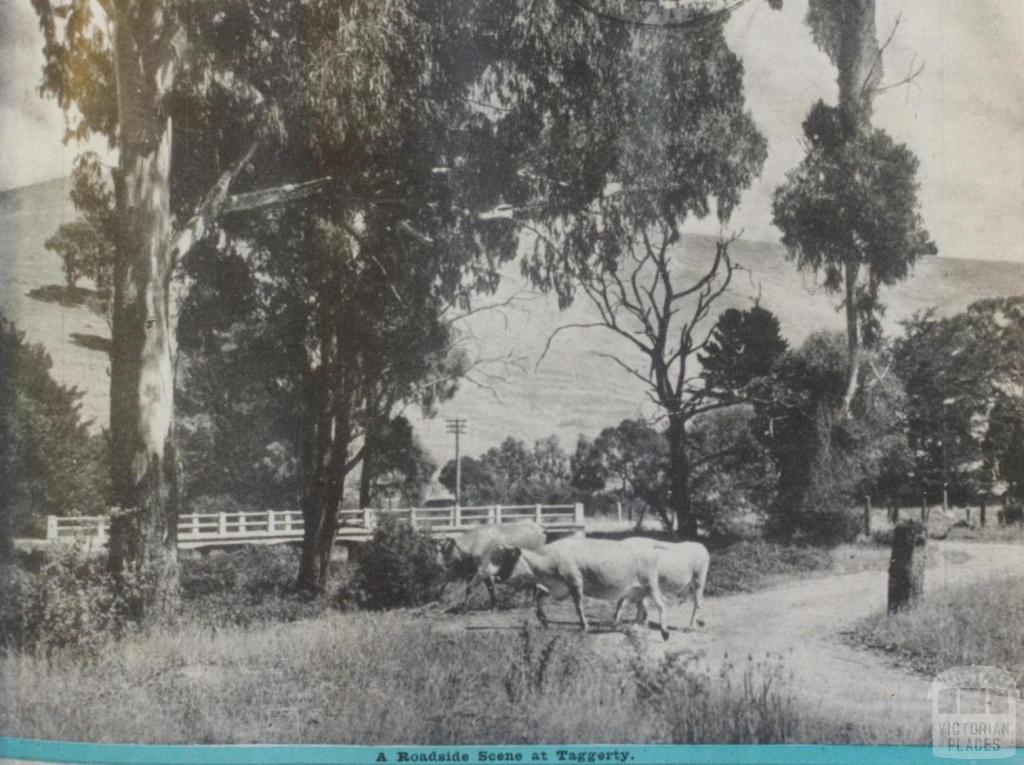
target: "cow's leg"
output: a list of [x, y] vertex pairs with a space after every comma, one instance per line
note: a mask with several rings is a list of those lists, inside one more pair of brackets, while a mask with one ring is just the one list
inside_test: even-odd
[[653, 601], [658, 610], [659, 624], [661, 634], [664, 640], [669, 640], [669, 633], [666, 622], [666, 609], [665, 602], [658, 588], [655, 586], [648, 588], [647, 596]]
[[568, 588], [571, 596], [583, 631], [587, 633], [589, 626], [583, 610], [583, 592], [582, 581], [579, 579], [574, 579], [568, 582]]
[[703, 574], [698, 574], [695, 578], [693, 585], [693, 598], [694, 604], [693, 611], [691, 615], [690, 626], [692, 627], [695, 621], [697, 625], [701, 627], [705, 626], [705, 621], [699, 615], [703, 607], [703, 592], [705, 584], [705, 580]]
[[497, 609], [497, 602], [493, 577], [489, 575], [482, 577], [488, 591], [490, 597], [491, 609], [492, 611]]
[[535, 586], [535, 604], [536, 614], [544, 629], [548, 628], [549, 623], [543, 608], [543, 599], [548, 594], [548, 590], [542, 585], [539, 584]]
[[464, 602], [463, 611], [468, 613], [471, 593], [474, 587], [479, 584], [481, 578], [478, 571], [469, 581], [466, 588]]
[[642, 609], [642, 603], [644, 596], [644, 588], [638, 585], [634, 585], [626, 590], [617, 602], [615, 613], [613, 619], [614, 624], [618, 624], [621, 612], [626, 602], [633, 602], [637, 603], [638, 611]]

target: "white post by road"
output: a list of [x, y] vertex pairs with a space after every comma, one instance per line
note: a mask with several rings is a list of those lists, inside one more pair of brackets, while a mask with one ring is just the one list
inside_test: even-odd
[[582, 503], [575, 503], [574, 510], [574, 521], [576, 525], [582, 526], [584, 523], [584, 507]]
[[58, 536], [58, 518], [54, 515], [47, 515], [46, 538], [48, 540], [55, 540]]

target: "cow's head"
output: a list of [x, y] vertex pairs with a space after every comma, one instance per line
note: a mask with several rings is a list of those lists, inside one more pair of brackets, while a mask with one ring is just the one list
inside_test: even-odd
[[503, 546], [496, 549], [493, 554], [491, 559], [496, 568], [495, 578], [500, 581], [506, 581], [511, 577], [516, 566], [521, 556], [521, 548], [512, 546]]

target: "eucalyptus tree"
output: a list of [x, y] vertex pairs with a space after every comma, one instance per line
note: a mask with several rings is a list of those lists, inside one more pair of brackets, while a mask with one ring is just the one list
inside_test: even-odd
[[812, 108], [803, 126], [808, 152], [800, 165], [787, 174], [786, 182], [775, 191], [774, 222], [783, 232], [782, 240], [801, 269], [824, 275], [825, 289], [842, 295], [846, 319], [848, 360], [845, 391], [841, 405], [842, 416], [848, 415], [860, 381], [863, 354], [880, 338], [879, 316], [884, 310], [878, 290], [907, 278], [916, 260], [937, 251], [922, 223], [917, 195], [918, 160], [909, 149], [870, 124], [875, 96], [893, 85], [883, 85], [883, 55], [889, 40], [880, 46], [876, 33], [875, 0], [810, 0], [807, 19], [814, 41], [830, 58], [838, 70], [838, 104], [832, 107], [819, 100]]
[[[111, 380], [112, 495], [122, 511], [111, 522], [110, 567], [118, 575], [130, 569], [149, 584], [137, 607], [158, 611], [172, 606], [177, 594], [176, 515], [179, 484], [173, 432], [173, 358], [175, 323], [170, 292], [176, 263], [228, 213], [278, 204], [325, 188], [315, 180], [334, 170], [343, 174], [327, 190], [343, 197], [358, 180], [345, 171], [347, 162], [365, 148], [364, 136], [382, 136], [409, 112], [442, 113], [452, 102], [422, 97], [431, 86], [447, 87], [473, 76], [451, 51], [464, 50], [472, 9], [460, 3], [231, 0], [215, 3], [192, 0], [32, 0], [45, 38], [42, 90], [65, 109], [69, 139], [101, 133], [118, 150], [113, 179], [115, 216]], [[244, 172], [251, 191], [233, 193]], [[282, 146], [303, 147], [301, 151], [279, 151]]]
[[[595, 322], [569, 326], [601, 328], [619, 337], [622, 350], [605, 356], [643, 383], [668, 424], [670, 507], [681, 535], [696, 531], [690, 503], [687, 425], [696, 416], [721, 404], [703, 398], [694, 360], [709, 342], [707, 322], [714, 305], [728, 287], [734, 268], [726, 239], [710, 243], [706, 252], [683, 253], [678, 245], [681, 227], [690, 219], [716, 214], [724, 224], [766, 158], [766, 142], [745, 110], [742, 62], [726, 45], [721, 18], [706, 17], [697, 25], [651, 27], [615, 24], [599, 16], [582, 19], [619, 40], [596, 55], [597, 74], [589, 81], [566, 83], [599, 95], [590, 102], [566, 104], [545, 89], [546, 80], [534, 85], [533, 109], [540, 108], [547, 134], [535, 152], [530, 179], [543, 187], [547, 208], [558, 213], [525, 223], [534, 235], [534, 245], [525, 262], [525, 271], [539, 287], [556, 292], [563, 307], [582, 294], [599, 315]], [[578, 146], [584, 141], [596, 150], [581, 157]]]

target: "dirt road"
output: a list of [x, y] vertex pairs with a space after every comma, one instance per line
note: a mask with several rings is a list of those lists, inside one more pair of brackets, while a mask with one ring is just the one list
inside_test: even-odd
[[[869, 722], [874, 729], [903, 729], [914, 738], [922, 736], [930, 724], [929, 679], [897, 666], [892, 659], [849, 645], [843, 636], [860, 619], [886, 607], [887, 572], [880, 570], [805, 580], [751, 593], [706, 599], [704, 613], [708, 625], [693, 631], [683, 629], [690, 617], [690, 603], [673, 604], [667, 617], [674, 630], [666, 643], [653, 629], [646, 636], [653, 652], [691, 649], [703, 652], [708, 666], [715, 672], [725, 661], [746, 662], [748, 655], [759, 661], [769, 654], [781, 656], [799, 698], [814, 708], [848, 722]], [[933, 561], [926, 574], [926, 589], [930, 591], [962, 584], [1024, 574], [1024, 545], [954, 542], [932, 543], [929, 554]], [[522, 623], [524, 610], [488, 614], [479, 612], [466, 617], [468, 629], [498, 628]], [[547, 608], [555, 629], [578, 630], [570, 602], [560, 602]], [[613, 651], [625, 648], [623, 636], [602, 630], [594, 636], [594, 650]], [[610, 610], [592, 602], [587, 611], [607, 620]]]

